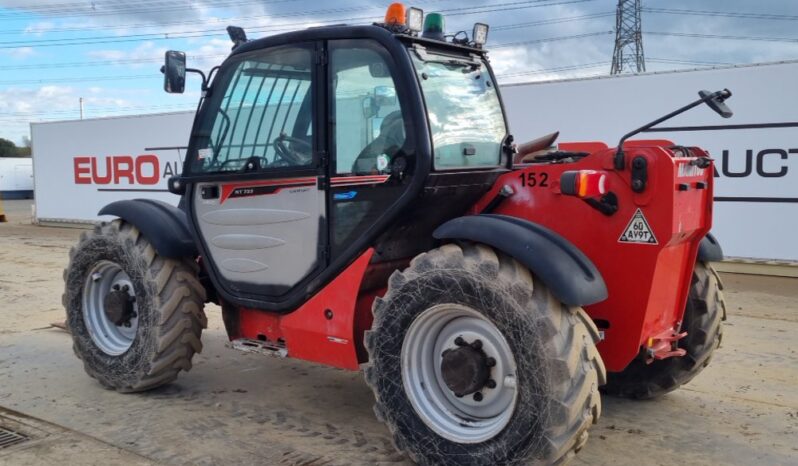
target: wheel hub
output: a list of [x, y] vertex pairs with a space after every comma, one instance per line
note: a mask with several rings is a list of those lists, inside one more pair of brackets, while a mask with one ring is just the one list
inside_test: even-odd
[[103, 309], [107, 318], [116, 326], [121, 326], [130, 327], [131, 318], [136, 317], [134, 304], [136, 299], [129, 294], [129, 288], [126, 284], [122, 287], [115, 285], [112, 290], [105, 297], [103, 303]]
[[477, 340], [469, 346], [460, 337], [456, 343], [463, 344], [455, 349], [448, 349], [443, 352], [441, 363], [441, 375], [446, 385], [458, 398], [475, 393], [481, 390], [490, 379], [490, 369], [487, 356], [481, 348], [481, 341]]
[[82, 304], [83, 318], [88, 332], [92, 340], [102, 352], [110, 356], [118, 356], [126, 352], [131, 346], [136, 338], [138, 331], [140, 309], [135, 296], [133, 282], [130, 277], [119, 264], [106, 260], [102, 260], [97, 262], [87, 275], [82, 294]]
[[515, 385], [516, 367], [514, 357], [509, 345], [499, 329], [481, 313], [467, 306], [450, 303], [443, 303], [430, 307], [418, 315], [407, 330], [403, 341], [401, 359], [403, 386], [415, 411], [427, 426], [443, 437], [459, 443], [479, 443], [494, 437], [506, 426], [514, 413], [518, 392]]

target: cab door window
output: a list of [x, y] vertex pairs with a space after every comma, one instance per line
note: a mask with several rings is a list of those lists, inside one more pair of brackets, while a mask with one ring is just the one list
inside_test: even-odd
[[385, 172], [405, 143], [405, 131], [403, 115], [397, 98], [396, 85], [391, 75], [390, 56], [377, 42], [370, 40], [330, 41], [332, 93], [333, 103], [335, 174], [369, 174]]
[[219, 109], [204, 116], [194, 136], [191, 173], [211, 173], [261, 170], [275, 168], [311, 166], [312, 162], [312, 93], [311, 78], [314, 64], [312, 47], [300, 46], [287, 46], [263, 51], [257, 51], [233, 57], [234, 62], [214, 83], [213, 90], [220, 93], [211, 95], [210, 107]]

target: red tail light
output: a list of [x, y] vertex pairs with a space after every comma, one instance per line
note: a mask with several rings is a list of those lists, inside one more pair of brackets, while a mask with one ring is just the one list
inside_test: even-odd
[[607, 178], [605, 173], [601, 171], [591, 170], [581, 170], [577, 171], [567, 171], [562, 173], [560, 180], [560, 187], [562, 194], [571, 195], [581, 198], [586, 198], [599, 197], [607, 192]]

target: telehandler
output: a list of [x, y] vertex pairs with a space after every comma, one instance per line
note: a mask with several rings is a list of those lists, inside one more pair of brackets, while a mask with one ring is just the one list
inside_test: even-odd
[[241, 28], [227, 28], [235, 44], [229, 57], [207, 74], [186, 67], [185, 53], [167, 51], [163, 70], [166, 92], [183, 93], [187, 71], [202, 76], [202, 92], [182, 173], [169, 180], [169, 191], [181, 197], [178, 207], [152, 200], [123, 200], [104, 207], [99, 214], [118, 217], [83, 235], [70, 254], [63, 299], [75, 351], [88, 373], [104, 386], [124, 393], [148, 390], [173, 381], [201, 349], [205, 302], [218, 302], [231, 344], [239, 349], [363, 371], [376, 399], [375, 414], [389, 428], [397, 448], [418, 464], [472, 464], [565, 463], [582, 448], [601, 411], [600, 392], [632, 398], [658, 397], [693, 379], [707, 364], [721, 340], [725, 310], [719, 277], [710, 264], [723, 256], [710, 231], [713, 201], [713, 161], [704, 150], [661, 140], [628, 140], [660, 122], [704, 103], [727, 118], [729, 91], [701, 92], [698, 100], [624, 136], [615, 149], [601, 143], [565, 143], [552, 150], [553, 136], [517, 145], [510, 134], [497, 82], [484, 49], [489, 26], [477, 22], [471, 34], [444, 35], [443, 16], [393, 3], [383, 24], [317, 27], [249, 41]]

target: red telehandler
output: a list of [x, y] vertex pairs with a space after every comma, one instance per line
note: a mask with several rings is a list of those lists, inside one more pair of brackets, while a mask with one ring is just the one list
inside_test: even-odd
[[241, 28], [227, 28], [235, 45], [229, 57], [207, 75], [186, 67], [185, 53], [169, 51], [163, 70], [167, 92], [184, 92], [187, 71], [202, 76], [202, 93], [182, 174], [169, 180], [169, 191], [181, 196], [178, 207], [151, 200], [118, 201], [103, 208], [100, 214], [118, 217], [85, 234], [71, 251], [63, 300], [76, 353], [90, 376], [121, 393], [147, 390], [173, 381], [181, 370], [189, 370], [206, 324], [203, 303], [218, 302], [232, 346], [243, 350], [305, 360], [363, 372], [376, 397], [375, 415], [388, 426], [398, 448], [419, 464], [566, 463], [586, 442], [588, 429], [601, 415], [600, 392], [643, 399], [661, 395], [689, 381], [705, 367], [719, 342], [725, 313], [720, 281], [709, 262], [722, 259], [721, 249], [710, 233], [713, 199], [713, 161], [704, 150], [660, 140], [627, 140], [665, 120], [704, 103], [727, 118], [729, 91], [700, 92], [700, 99], [623, 137], [615, 149], [600, 143], [570, 143], [551, 150], [552, 137], [517, 146], [510, 135], [499, 90], [484, 48], [489, 26], [477, 23], [472, 34], [444, 35], [443, 16], [393, 4], [381, 24], [312, 28], [249, 41]]

